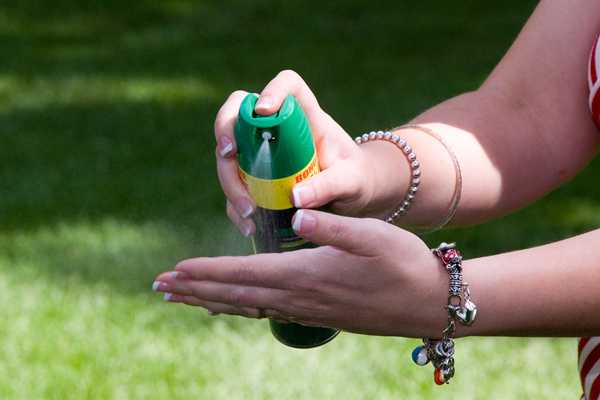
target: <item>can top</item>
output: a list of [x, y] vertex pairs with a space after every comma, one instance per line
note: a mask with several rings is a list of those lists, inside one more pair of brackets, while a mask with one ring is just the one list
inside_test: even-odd
[[313, 139], [307, 117], [297, 101], [291, 94], [287, 96], [278, 112], [268, 116], [257, 115], [254, 110], [258, 95], [249, 93], [242, 102], [235, 128], [235, 137], [238, 148], [238, 158], [240, 167], [246, 174], [263, 179], [276, 179], [288, 177], [297, 173], [307, 166], [313, 159], [315, 152]]

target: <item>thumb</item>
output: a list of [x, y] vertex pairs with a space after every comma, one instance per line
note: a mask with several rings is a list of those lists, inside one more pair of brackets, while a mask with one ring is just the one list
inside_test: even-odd
[[388, 242], [393, 234], [393, 227], [379, 220], [368, 218], [358, 218], [346, 217], [319, 211], [302, 209], [297, 211], [292, 220], [293, 229], [298, 235], [316, 244], [334, 246], [358, 255], [373, 256], [381, 254], [382, 247]]
[[323, 171], [307, 180], [295, 185], [292, 191], [294, 206], [297, 208], [313, 208], [321, 206], [337, 200], [348, 198], [358, 193], [359, 187], [358, 179], [355, 174], [348, 173], [348, 169], [344, 167], [343, 163], [338, 163]]

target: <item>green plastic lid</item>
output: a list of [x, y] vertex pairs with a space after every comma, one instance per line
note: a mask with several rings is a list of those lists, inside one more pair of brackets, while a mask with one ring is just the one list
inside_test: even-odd
[[288, 95], [277, 113], [267, 116], [257, 115], [254, 110], [258, 95], [249, 93], [242, 102], [239, 113], [239, 117], [235, 127], [235, 137], [238, 148], [238, 157], [240, 168], [246, 173], [252, 176], [263, 179], [277, 179], [286, 177], [296, 174], [308, 165], [315, 155], [314, 144], [309, 124], [304, 112], [297, 101], [293, 96]]

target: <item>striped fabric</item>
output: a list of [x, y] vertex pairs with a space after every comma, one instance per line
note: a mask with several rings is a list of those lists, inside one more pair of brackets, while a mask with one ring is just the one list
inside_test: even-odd
[[578, 366], [579, 368], [581, 381], [584, 393], [584, 399], [589, 400], [600, 400], [600, 337], [579, 338], [578, 355]]
[[600, 81], [599, 77], [600, 71], [600, 46], [598, 43], [599, 34], [594, 42], [594, 44], [590, 53], [588, 73], [589, 99], [589, 106], [594, 120], [600, 129]]
[[[583, 391], [583, 395], [582, 399], [589, 400], [600, 400], [600, 337], [579, 338], [578, 353], [578, 364]], [[596, 124], [600, 129], [600, 46], [599, 41], [600, 39], [600, 33], [595, 40], [589, 56], [588, 78], [589, 92], [589, 107]]]

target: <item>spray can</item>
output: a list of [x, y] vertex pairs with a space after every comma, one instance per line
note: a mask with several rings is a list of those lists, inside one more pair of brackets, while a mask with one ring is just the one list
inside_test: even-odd
[[[288, 95], [278, 112], [267, 117], [255, 114], [254, 109], [258, 96], [254, 94], [248, 94], [242, 102], [235, 128], [235, 137], [238, 148], [239, 174], [257, 206], [254, 218], [256, 232], [252, 239], [255, 253], [275, 253], [314, 247], [316, 246], [297, 236], [292, 228], [292, 218], [296, 210], [291, 201], [291, 192], [295, 184], [312, 176], [319, 172], [318, 160], [308, 120], [299, 104], [293, 96]], [[324, 344], [334, 338], [340, 331], [331, 328], [309, 327], [294, 323], [281, 323], [269, 320], [271, 332], [283, 344], [298, 348], [310, 348]]]

